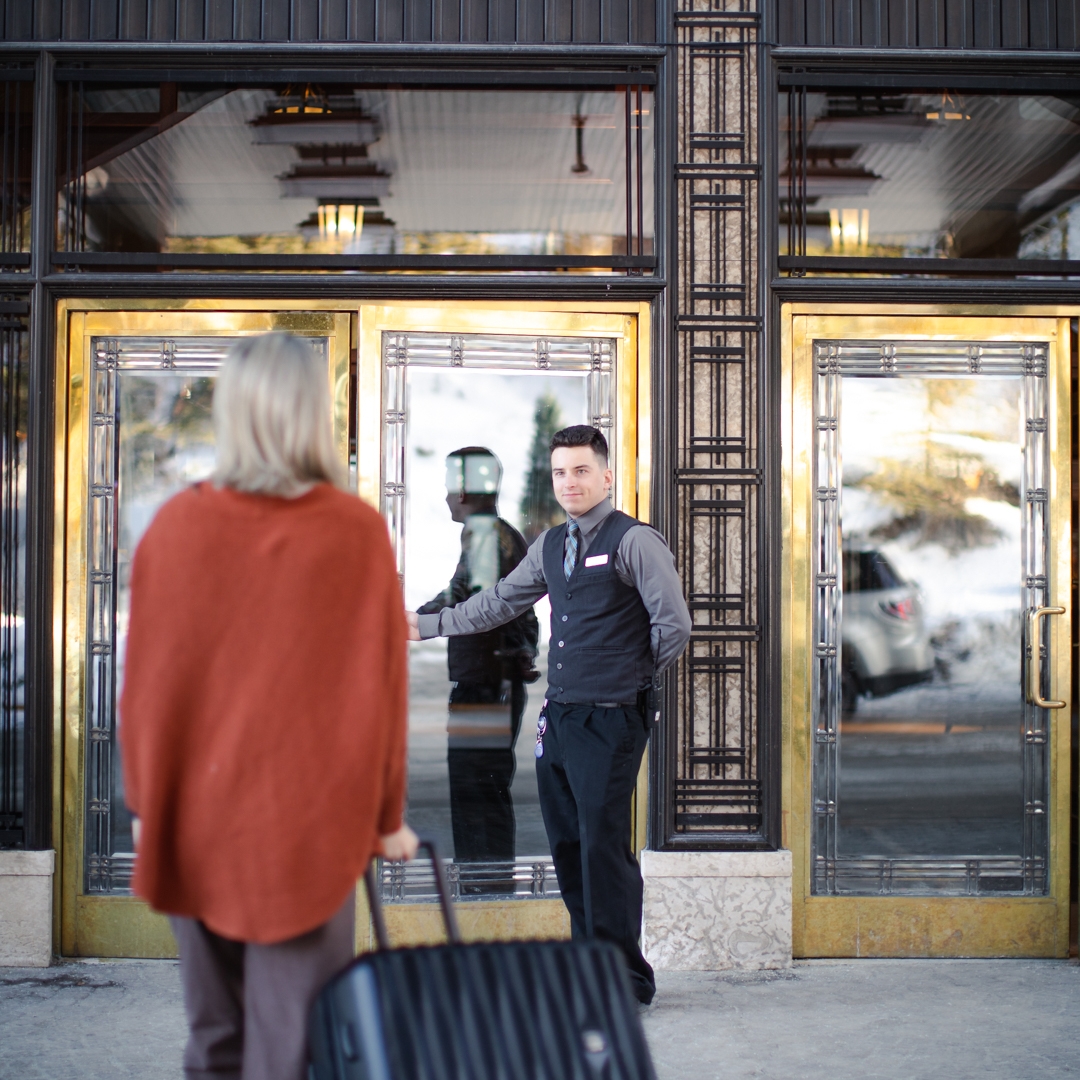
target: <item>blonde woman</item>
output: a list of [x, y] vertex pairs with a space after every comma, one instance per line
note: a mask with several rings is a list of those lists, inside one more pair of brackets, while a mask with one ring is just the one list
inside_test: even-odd
[[300, 1080], [305, 1072], [305, 1029], [309, 1007], [322, 984], [353, 957], [354, 884], [376, 852], [398, 860], [415, 854], [416, 837], [402, 821], [406, 720], [406, 630], [396, 570], [385, 526], [377, 512], [339, 488], [325, 371], [301, 338], [274, 333], [246, 340], [231, 351], [220, 372], [213, 402], [218, 464], [212, 481], [196, 484], [165, 503], [146, 532], [133, 559], [130, 627], [121, 704], [123, 761], [127, 800], [139, 823], [135, 891], [172, 918], [191, 1033], [183, 1061], [187, 1077]]

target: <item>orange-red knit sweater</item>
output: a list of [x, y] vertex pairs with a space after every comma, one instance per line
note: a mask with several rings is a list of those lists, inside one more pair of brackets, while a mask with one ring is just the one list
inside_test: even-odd
[[202, 483], [179, 494], [162, 507], [138, 546], [132, 568], [130, 625], [119, 714], [126, 801], [143, 822], [133, 888], [160, 911], [198, 918], [218, 934], [236, 940], [271, 943], [302, 934], [327, 920], [338, 910], [376, 849], [379, 835], [396, 831], [401, 823], [405, 773], [407, 689], [405, 620], [396, 569], [384, 522], [374, 509], [323, 483], [296, 500], [252, 495]]

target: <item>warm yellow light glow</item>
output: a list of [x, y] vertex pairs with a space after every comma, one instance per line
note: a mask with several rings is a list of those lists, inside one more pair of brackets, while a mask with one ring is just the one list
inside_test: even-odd
[[829, 208], [831, 245], [835, 250], [848, 251], [867, 247], [869, 240], [869, 209], [848, 208], [842, 209]]
[[857, 209], [842, 209], [841, 214], [842, 244], [845, 248], [858, 246], [859, 237], [859, 213]]
[[971, 119], [970, 115], [962, 111], [955, 111], [963, 109], [963, 101], [961, 97], [954, 98], [951, 94], [943, 93], [941, 97], [941, 103], [936, 109], [926, 112], [926, 119], [936, 121], [962, 121]]
[[346, 204], [319, 204], [317, 211], [320, 239], [335, 238], [351, 238], [358, 237], [362, 231], [364, 207], [360, 205]]

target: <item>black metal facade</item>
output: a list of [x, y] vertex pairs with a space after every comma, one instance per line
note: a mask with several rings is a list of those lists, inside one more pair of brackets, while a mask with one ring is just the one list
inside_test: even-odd
[[[364, 85], [463, 86], [488, 89], [599, 86], [625, 89], [631, 112], [645, 87], [665, 101], [662, 48], [636, 45], [534, 47], [511, 53], [483, 45], [369, 46], [360, 53], [343, 41], [315, 46], [277, 41], [253, 50], [251, 41], [195, 48], [186, 43], [64, 42], [42, 47], [15, 26], [10, 6], [0, 51], [0, 80], [11, 84], [1, 102], [20, 115], [0, 132], [0, 286], [0, 317], [19, 317], [18, 333], [3, 331], [5, 392], [18, 381], [17, 440], [4, 438], [0, 479], [16, 478], [11, 509], [4, 501], [2, 583], [25, 609], [25, 623], [8, 618], [15, 600], [4, 593], [5, 624], [18, 627], [17, 644], [4, 637], [0, 705], [17, 693], [27, 721], [6, 720], [0, 734], [3, 829], [0, 846], [52, 847], [54, 809], [53, 576], [55, 481], [55, 401], [65, 388], [56, 382], [55, 302], [63, 296], [114, 295], [146, 297], [416, 298], [606, 300], [655, 301], [665, 290], [666, 217], [657, 214], [655, 254], [644, 254], [641, 169], [634, 165], [627, 255], [588, 258], [617, 272], [603, 276], [554, 274], [550, 271], [586, 265], [574, 256], [253, 256], [185, 255], [166, 257], [150, 252], [68, 252], [57, 249], [57, 191], [79, 168], [77, 149], [69, 163], [65, 102], [84, 84], [99, 81], [234, 83], [328, 78]], [[640, 137], [629, 148], [635, 163], [641, 154]], [[5, 419], [15, 397], [4, 397]]]
[[776, 42], [782, 46], [872, 48], [1010, 50], [1071, 50], [1080, 48], [1080, 14], [1074, 0], [777, 0]]
[[32, 41], [216, 42], [515, 43], [652, 43], [663, 39], [657, 37], [657, 0], [385, 0], [0, 0], [4, 39]]
[[[4, 761], [26, 762], [25, 823], [15, 825], [19, 763], [0, 776], [1, 842], [51, 847], [52, 635], [54, 300], [63, 295], [501, 298], [653, 301], [656, 314], [654, 519], [672, 536], [695, 622], [691, 647], [667, 689], [670, 719], [655, 744], [651, 845], [670, 849], [779, 846], [779, 691], [772, 577], [778, 564], [775, 372], [779, 354], [772, 340], [782, 299], [946, 299], [990, 302], [1074, 296], [1066, 283], [964, 280], [965, 267], [950, 267], [954, 281], [799, 278], [776, 258], [775, 101], [823, 70], [855, 80], [958, 64], [978, 49], [979, 77], [1012, 77], [1023, 69], [1016, 58], [997, 64], [989, 50], [1080, 48], [1080, 3], [1070, 0], [682, 0], [673, 12], [660, 0], [0, 0], [0, 27], [9, 71], [0, 105], [26, 119], [4, 126], [0, 170], [0, 344], [3, 350], [2, 583], [5, 621], [25, 597], [25, 639], [0, 640], [0, 703], [6, 710], [24, 649], [26, 739], [16, 751], [14, 720], [0, 730]], [[158, 71], [258, 70], [305, 77], [322, 66], [376, 80], [387, 67], [411, 85], [449, 81], [491, 86], [602, 77], [605, 85], [655, 85], [658, 122], [655, 256], [628, 252], [607, 262], [626, 276], [551, 275], [547, 256], [416, 262], [408, 278], [383, 273], [403, 266], [371, 257], [349, 257], [304, 274], [303, 257], [126, 255], [54, 251], [55, 186], [63, 177], [65, 144], [57, 132], [58, 101], [80, 80]], [[34, 140], [29, 137], [29, 100], [36, 101]]]

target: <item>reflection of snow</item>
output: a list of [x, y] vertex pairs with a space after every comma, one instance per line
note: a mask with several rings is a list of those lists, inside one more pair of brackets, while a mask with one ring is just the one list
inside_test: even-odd
[[842, 381], [843, 468], [846, 476], [853, 478], [875, 472], [881, 459], [920, 457], [926, 439], [983, 457], [995, 469], [1003, 483], [1020, 483], [1020, 377], [997, 377], [981, 375], [945, 379], [913, 377], [883, 379], [846, 376]]
[[845, 486], [842, 496], [843, 529], [845, 538], [854, 537], [881, 550], [903, 578], [919, 587], [931, 631], [943, 621], [973, 613], [992, 613], [1018, 610], [1021, 600], [1020, 510], [1005, 503], [981, 499], [968, 500], [968, 510], [986, 516], [1002, 533], [1001, 539], [993, 544], [951, 554], [939, 545], [914, 542], [906, 536], [892, 541], [875, 542], [871, 536], [873, 529], [891, 519], [892, 513], [876, 495]]
[[1014, 441], [1002, 441], [968, 435], [936, 432], [930, 434], [929, 438], [935, 443], [952, 448], [963, 453], [982, 460], [994, 470], [1001, 481], [1019, 488], [1022, 481], [1022, 455], [1020, 446]]
[[[406, 463], [405, 582], [406, 605], [413, 609], [436, 595], [450, 580], [460, 555], [461, 525], [453, 522], [446, 504], [445, 457], [455, 449], [472, 445], [488, 446], [500, 459], [504, 472], [499, 504], [500, 515], [520, 529], [519, 504], [524, 487], [533, 435], [533, 415], [538, 397], [551, 393], [560, 402], [564, 425], [587, 422], [586, 375], [560, 376], [542, 372], [510, 374], [410, 367], [408, 397], [408, 455]], [[546, 612], [537, 611], [546, 629]]]
[[881, 495], [849, 486], [850, 482], [878, 471], [884, 461], [896, 460], [917, 465], [923, 461], [929, 441], [985, 462], [1002, 484], [1019, 486], [1022, 466], [1019, 378], [977, 376], [942, 380], [914, 377], [891, 379], [843, 378], [842, 460], [846, 483], [842, 490], [842, 524], [845, 540], [856, 540], [880, 549], [905, 580], [919, 585], [930, 631], [937, 634], [945, 624], [974, 616], [1010, 620], [1021, 604], [1021, 511], [1004, 500], [972, 496], [963, 505], [967, 512], [987, 519], [1000, 534], [996, 542], [951, 553], [939, 544], [921, 541], [916, 531], [891, 540], [875, 540], [873, 532], [893, 519], [897, 511]]

